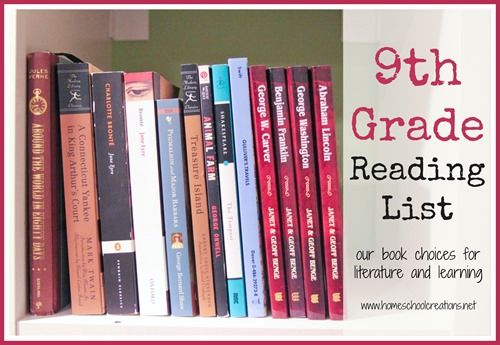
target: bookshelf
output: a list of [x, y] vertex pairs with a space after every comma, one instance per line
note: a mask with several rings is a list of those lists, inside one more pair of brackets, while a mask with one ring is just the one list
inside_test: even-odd
[[[38, 50], [65, 51], [70, 52], [104, 69], [156, 70], [165, 74], [178, 84], [178, 67], [180, 63], [192, 62], [188, 56], [193, 53], [191, 46], [186, 46], [183, 54], [180, 44], [177, 52], [173, 52], [167, 64], [157, 59], [165, 53], [164, 44], [172, 44], [171, 37], [178, 37], [178, 33], [173, 32], [158, 43], [154, 31], [165, 29], [157, 24], [159, 19], [168, 17], [170, 25], [183, 21], [184, 13], [169, 11], [134, 11], [126, 25], [110, 10], [73, 9], [69, 10], [43, 10], [17, 9], [7, 6], [5, 10], [5, 21], [7, 36], [5, 57], [7, 66], [5, 78], [6, 84], [15, 86], [6, 90], [5, 114], [12, 114], [5, 117], [5, 206], [5, 282], [5, 335], [7, 339], [17, 336], [28, 339], [47, 337], [53, 339], [74, 337], [83, 338], [129, 337], [146, 338], [212, 338], [298, 337], [330, 337], [366, 329], [378, 329], [387, 321], [373, 322], [369, 320], [354, 322], [311, 321], [302, 319], [274, 320], [269, 317], [264, 319], [147, 317], [141, 316], [75, 316], [67, 309], [51, 317], [33, 317], [28, 312], [28, 297], [26, 214], [26, 113], [25, 104], [26, 74], [25, 56], [27, 52]], [[268, 46], [252, 60], [251, 49], [240, 49], [234, 54], [226, 52], [232, 43], [228, 41], [218, 55], [196, 55], [198, 60], [210, 63], [219, 62], [231, 55], [247, 55], [253, 63], [284, 64], [294, 64], [333, 63], [326, 61], [311, 61], [311, 56], [305, 58], [297, 55], [286, 61], [270, 58]], [[236, 20], [255, 20], [260, 13], [238, 11]], [[337, 85], [341, 85], [341, 54], [333, 59], [340, 63], [337, 67]], [[341, 118], [341, 95], [336, 94], [337, 117]], [[125, 58], [130, 50], [141, 51], [143, 55], [137, 54], [127, 62]], [[299, 11], [294, 11], [288, 21], [300, 19]], [[148, 28], [143, 20], [156, 19]], [[204, 17], [202, 12], [196, 11], [191, 15]], [[112, 41], [113, 37], [133, 41]], [[152, 63], [146, 66], [139, 64], [140, 60]], [[149, 44], [142, 50], [135, 49], [143, 44]], [[143, 58], [151, 53], [154, 59]], [[148, 29], [154, 30], [148, 39]], [[140, 31], [130, 30], [133, 25]], [[270, 24], [271, 16], [265, 19]], [[274, 52], [272, 56], [276, 57], [279, 52]], [[339, 122], [336, 128], [343, 128]]]

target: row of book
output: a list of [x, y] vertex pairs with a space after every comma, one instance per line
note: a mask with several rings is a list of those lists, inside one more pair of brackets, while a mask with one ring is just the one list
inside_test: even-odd
[[330, 66], [274, 68], [259, 65], [248, 67], [246, 58], [231, 58], [226, 65], [181, 65], [182, 99], [177, 98], [179, 89], [155, 72], [103, 72], [71, 55], [36, 52], [28, 55], [28, 137], [30, 272], [30, 304], [32, 313], [38, 315], [53, 314], [70, 301], [74, 314], [138, 314], [145, 315], [265, 317], [270, 312], [276, 318], [297, 317], [342, 319], [343, 315], [342, 241], [342, 222], [337, 163]]

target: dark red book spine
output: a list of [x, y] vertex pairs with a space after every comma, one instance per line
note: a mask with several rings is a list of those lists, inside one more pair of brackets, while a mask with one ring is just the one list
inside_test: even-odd
[[287, 81], [292, 129], [293, 152], [296, 175], [302, 253], [303, 257], [304, 283], [305, 284], [307, 317], [311, 319], [324, 319], [326, 314], [321, 239], [321, 234], [318, 210], [316, 173], [313, 128], [310, 99], [310, 93], [307, 67], [303, 66], [287, 67]]
[[270, 104], [274, 135], [275, 152], [278, 181], [278, 198], [280, 202], [280, 206], [286, 275], [287, 291], [290, 317], [306, 317], [304, 294], [304, 279], [302, 267], [302, 261], [297, 203], [294, 165], [292, 153], [292, 141], [285, 72], [284, 68], [278, 67], [268, 69], [270, 96]]
[[318, 155], [318, 173], [321, 177], [319, 181], [322, 219], [322, 226], [325, 260], [327, 297], [330, 319], [343, 319], [343, 291], [342, 250], [342, 212], [340, 198], [339, 182], [336, 149], [335, 120], [333, 104], [333, 89], [331, 79], [331, 66], [317, 66], [311, 68], [312, 84], [316, 138], [316, 144]]
[[256, 158], [257, 163], [261, 213], [263, 225], [269, 293], [271, 302], [271, 314], [273, 318], [288, 318], [286, 286], [286, 279], [283, 256], [281, 225], [279, 214], [278, 191], [273, 142], [273, 136], [268, 94], [268, 87], [265, 66], [249, 66], [250, 89]]
[[[48, 315], [56, 312], [69, 300], [62, 295], [63, 281], [67, 274], [67, 262], [64, 258], [63, 248], [64, 230], [62, 190], [62, 176], [59, 123], [57, 111], [57, 100], [55, 65], [58, 59], [56, 55], [48, 52], [35, 52], [27, 55], [27, 101], [28, 123], [28, 199], [29, 239], [30, 312], [36, 315]], [[66, 283], [66, 290], [70, 287]]]

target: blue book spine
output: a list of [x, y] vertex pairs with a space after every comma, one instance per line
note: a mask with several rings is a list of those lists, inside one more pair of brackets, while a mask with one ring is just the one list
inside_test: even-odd
[[232, 58], [228, 60], [230, 76], [230, 86], [233, 123], [234, 144], [235, 148], [238, 194], [242, 240], [248, 316], [253, 317], [265, 317], [267, 313], [261, 237], [261, 227], [258, 201], [254, 144], [250, 103], [248, 72], [248, 63], [247, 58]]
[[228, 286], [229, 308], [230, 316], [237, 317], [243, 317], [247, 315], [245, 289], [243, 274], [243, 268], [237, 194], [236, 172], [234, 160], [234, 152], [232, 136], [230, 95], [229, 82], [229, 72], [228, 65], [212, 65], [212, 80], [214, 103], [214, 113], [217, 143], [217, 156], [220, 182], [220, 193], [224, 241], [224, 250], [226, 258], [226, 270]]
[[157, 115], [160, 158], [160, 168], [162, 184], [163, 210], [164, 216], [166, 248], [168, 267], [168, 275], [170, 290], [171, 311], [174, 316], [193, 316], [197, 314], [196, 289], [194, 278], [193, 251], [190, 225], [189, 200], [189, 192], [186, 178], [187, 174], [183, 133], [184, 133], [180, 99], [175, 99], [157, 100]]

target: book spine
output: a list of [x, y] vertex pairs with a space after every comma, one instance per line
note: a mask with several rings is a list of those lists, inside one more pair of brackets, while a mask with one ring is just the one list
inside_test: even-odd
[[293, 152], [296, 177], [300, 227], [306, 300], [307, 317], [311, 319], [324, 319], [326, 315], [322, 255], [321, 236], [316, 189], [316, 177], [313, 127], [310, 103], [310, 93], [307, 67], [287, 67], [287, 80], [292, 130]]
[[101, 255], [98, 222], [96, 171], [95, 165], [93, 124], [91, 112], [91, 98], [89, 64], [84, 63], [58, 64], [59, 103], [64, 184], [68, 247], [68, 258], [70, 275], [71, 305], [73, 314], [101, 314], [105, 313]]
[[306, 317], [304, 294], [304, 287], [300, 241], [300, 236], [298, 215], [294, 165], [292, 153], [292, 145], [290, 121], [285, 72], [284, 68], [270, 68], [269, 73], [271, 112], [274, 134], [277, 172], [278, 172], [279, 195], [284, 243], [285, 265], [287, 273], [287, 288], [290, 317]]
[[184, 95], [184, 111], [185, 133], [191, 206], [193, 233], [199, 305], [200, 316], [216, 316], [211, 250], [209, 222], [204, 164], [203, 137], [201, 118], [201, 106], [197, 64], [181, 65], [181, 73]]
[[136, 255], [140, 315], [167, 315], [169, 312], [167, 270], [166, 255], [161, 204], [156, 122], [155, 97], [155, 88], [158, 88], [157, 81], [153, 73], [124, 73], [126, 116], [126, 128], [129, 158], [129, 164], [132, 208]]
[[326, 283], [329, 314], [330, 319], [343, 319], [343, 303], [342, 238], [342, 213], [340, 196], [336, 146], [335, 121], [333, 102], [333, 91], [330, 66], [316, 66], [311, 69], [314, 112], [316, 135], [316, 146], [318, 154], [318, 169], [320, 192], [323, 240], [325, 257]]
[[53, 314], [59, 310], [63, 304], [62, 292], [60, 286], [64, 275], [61, 268], [62, 252], [61, 234], [65, 232], [64, 225], [59, 214], [64, 212], [62, 196], [60, 192], [63, 188], [61, 175], [62, 171], [60, 156], [60, 131], [57, 113], [55, 68], [57, 61], [57, 56], [48, 52], [36, 52], [27, 55], [27, 78], [28, 146], [28, 202], [29, 240], [30, 312], [36, 315], [48, 315]]
[[249, 71], [254, 135], [260, 197], [260, 205], [262, 217], [268, 279], [271, 312], [272, 318], [288, 318], [288, 307], [286, 291], [286, 279], [283, 256], [281, 223], [279, 215], [278, 192], [274, 150], [268, 92], [268, 86], [265, 66], [250, 66]]
[[243, 317], [247, 315], [246, 304], [245, 285], [243, 275], [243, 269], [239, 215], [237, 195], [237, 188], [232, 129], [232, 122], [228, 65], [212, 65], [213, 92], [217, 145], [217, 155], [220, 180], [224, 182], [220, 187], [220, 197], [221, 201], [224, 245], [226, 264], [228, 295], [230, 316], [237, 317]]
[[165, 226], [169, 282], [170, 288], [170, 299], [172, 315], [179, 316], [193, 316], [197, 314], [196, 286], [194, 266], [192, 261], [193, 253], [192, 232], [189, 205], [189, 195], [186, 166], [183, 120], [181, 110], [181, 102], [177, 99], [157, 100], [157, 116], [163, 199], [163, 207]]
[[92, 90], [94, 106], [95, 149], [96, 159], [101, 238], [101, 244], [103, 259], [104, 281], [106, 308], [108, 314], [138, 314], [137, 279], [132, 217], [132, 207], [130, 197], [130, 183], [125, 124], [123, 73], [119, 72], [110, 73], [93, 73], [92, 78]]
[[207, 193], [212, 250], [212, 259], [214, 278], [216, 309], [218, 316], [227, 316], [229, 312], [228, 305], [228, 300], [227, 281], [225, 263], [222, 216], [221, 211], [220, 189], [215, 132], [215, 127], [212, 92], [210, 76], [210, 69], [208, 65], [198, 66], [200, 90], [201, 106], [201, 112], [203, 132], [203, 142], [205, 157], [205, 166], [207, 189]]
[[244, 263], [248, 315], [252, 317], [263, 317], [267, 315], [266, 293], [263, 264], [260, 217], [258, 203], [254, 143], [251, 118], [248, 73], [248, 63], [246, 58], [233, 58], [228, 60], [230, 79], [231, 100], [233, 119], [233, 129], [235, 150], [238, 192]]

